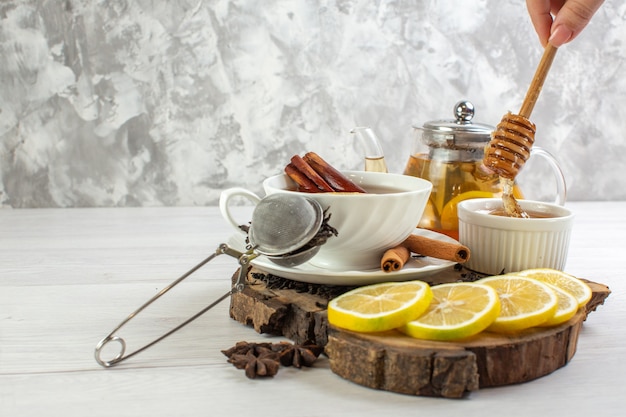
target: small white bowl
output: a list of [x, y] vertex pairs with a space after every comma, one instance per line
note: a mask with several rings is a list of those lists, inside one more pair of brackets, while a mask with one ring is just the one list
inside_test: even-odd
[[565, 267], [574, 220], [574, 214], [568, 209], [559, 205], [536, 201], [520, 200], [519, 205], [526, 211], [539, 213], [550, 217], [532, 218], [515, 218], [490, 214], [494, 211], [503, 209], [502, 199], [496, 198], [466, 200], [458, 204], [459, 232], [459, 241], [470, 248], [471, 256], [465, 265], [469, 270], [492, 275], [514, 272], [534, 268], [550, 268], [561, 270]]

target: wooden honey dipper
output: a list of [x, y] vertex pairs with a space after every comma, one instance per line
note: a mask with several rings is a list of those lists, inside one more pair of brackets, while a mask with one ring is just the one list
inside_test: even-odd
[[555, 56], [557, 48], [548, 43], [530, 85], [518, 115], [508, 112], [496, 127], [496, 130], [492, 133], [490, 142], [485, 148], [485, 154], [483, 160], [484, 165], [491, 169], [501, 177], [513, 180], [530, 156], [530, 152], [534, 142], [536, 129], [533, 123], [529, 119]]

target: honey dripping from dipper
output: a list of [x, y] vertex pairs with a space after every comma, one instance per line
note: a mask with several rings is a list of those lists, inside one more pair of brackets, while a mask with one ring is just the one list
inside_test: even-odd
[[519, 171], [530, 156], [530, 151], [535, 139], [536, 127], [529, 119], [555, 56], [557, 48], [548, 43], [545, 48], [542, 56], [525, 97], [523, 104], [518, 114], [507, 113], [498, 125], [492, 135], [491, 140], [485, 149], [483, 163], [499, 175], [503, 186], [503, 203], [507, 216], [529, 218], [528, 214], [523, 211], [512, 194], [514, 180]]
[[484, 164], [499, 175], [503, 190], [502, 199], [506, 214], [511, 217], [528, 218], [528, 214], [521, 208], [513, 195], [514, 180], [519, 171], [530, 156], [530, 152], [535, 138], [536, 127], [530, 120], [523, 116], [513, 114], [509, 112], [502, 119], [492, 134], [491, 140], [485, 149]]

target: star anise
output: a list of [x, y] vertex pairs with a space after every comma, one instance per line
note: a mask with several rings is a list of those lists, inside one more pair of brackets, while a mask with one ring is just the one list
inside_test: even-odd
[[222, 350], [223, 354], [228, 357], [227, 362], [231, 363], [238, 369], [244, 369], [247, 377], [253, 379], [259, 376], [274, 376], [278, 371], [280, 365], [300, 368], [304, 366], [310, 367], [322, 352], [323, 348], [317, 345], [311, 344], [298, 345], [287, 342], [269, 343], [252, 343], [243, 341], [226, 350]]
[[232, 363], [236, 368], [245, 370], [245, 375], [252, 380], [258, 376], [270, 377], [276, 375], [280, 365], [278, 355], [272, 351], [264, 352], [257, 356], [250, 350], [245, 355], [237, 354], [232, 355], [228, 360], [228, 362]]
[[264, 352], [257, 356], [251, 349], [245, 354], [233, 354], [228, 360], [228, 362], [233, 364], [236, 368], [245, 370], [245, 375], [252, 380], [258, 376], [270, 377], [275, 375], [278, 371], [280, 364], [278, 357], [274, 352]]
[[317, 345], [311, 344], [299, 345], [286, 342], [281, 342], [273, 345], [272, 349], [279, 352], [279, 359], [282, 366], [293, 366], [300, 369], [302, 366], [311, 367], [322, 352], [323, 348]]
[[257, 356], [266, 351], [272, 351], [272, 344], [267, 342], [259, 343], [253, 343], [244, 341], [236, 342], [236, 345], [226, 350], [220, 351], [229, 358], [236, 354], [242, 355], [246, 355], [250, 350]]

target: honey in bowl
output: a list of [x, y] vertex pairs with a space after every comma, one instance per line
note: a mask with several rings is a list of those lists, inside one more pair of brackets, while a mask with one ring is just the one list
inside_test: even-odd
[[[553, 218], [560, 217], [555, 214], [546, 212], [531, 210], [525, 210], [526, 215], [531, 219]], [[495, 209], [496, 210], [485, 211], [486, 214], [497, 216], [510, 217], [509, 213], [503, 208]]]

